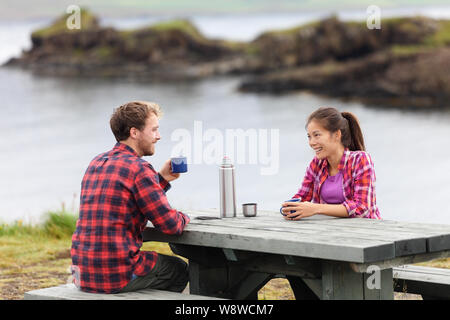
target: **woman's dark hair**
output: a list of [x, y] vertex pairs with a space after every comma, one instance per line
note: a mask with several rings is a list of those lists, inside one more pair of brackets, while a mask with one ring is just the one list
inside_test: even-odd
[[310, 115], [307, 120], [306, 127], [313, 120], [317, 121], [327, 130], [333, 133], [340, 130], [342, 135], [341, 139], [342, 145], [352, 151], [356, 151], [358, 150], [365, 151], [365, 147], [363, 135], [357, 117], [353, 113], [347, 112], [339, 112], [336, 108], [330, 107], [321, 107]]

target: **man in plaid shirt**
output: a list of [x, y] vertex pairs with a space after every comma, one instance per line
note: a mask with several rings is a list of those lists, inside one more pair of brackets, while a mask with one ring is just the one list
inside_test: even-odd
[[160, 139], [158, 120], [161, 115], [160, 107], [154, 103], [135, 101], [123, 105], [116, 109], [111, 118], [110, 125], [117, 142], [113, 149], [97, 156], [91, 161], [82, 181], [80, 203], [80, 213], [76, 228], [72, 238], [72, 271], [75, 283], [82, 291], [101, 293], [113, 293], [131, 291], [146, 288], [160, 289], [181, 292], [186, 287], [188, 280], [188, 268], [186, 263], [178, 258], [151, 252], [140, 251], [143, 240], [141, 234], [149, 220], [157, 228], [166, 234], [180, 234], [190, 220], [188, 216], [172, 208], [169, 204], [165, 194], [170, 188], [169, 182], [178, 178], [180, 174], [172, 173], [169, 159], [158, 174], [151, 165], [140, 157], [154, 155], [156, 142]]

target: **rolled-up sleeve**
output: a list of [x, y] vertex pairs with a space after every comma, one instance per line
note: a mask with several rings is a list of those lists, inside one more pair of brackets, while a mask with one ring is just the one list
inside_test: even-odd
[[375, 176], [373, 164], [368, 153], [362, 152], [355, 160], [355, 170], [353, 176], [353, 198], [347, 198], [343, 203], [350, 217], [355, 217], [364, 218], [369, 217], [372, 198], [372, 192], [374, 192], [374, 188]]
[[166, 189], [170, 188], [170, 184], [157, 173], [153, 170], [147, 167], [143, 166], [136, 176], [133, 193], [138, 207], [147, 219], [151, 221], [154, 227], [167, 234], [181, 234], [185, 227], [189, 222], [190, 220], [188, 216], [172, 208], [168, 202], [165, 192]]
[[161, 187], [166, 193], [169, 189], [170, 191], [171, 186], [169, 182], [163, 178], [161, 174], [158, 173], [159, 183]]

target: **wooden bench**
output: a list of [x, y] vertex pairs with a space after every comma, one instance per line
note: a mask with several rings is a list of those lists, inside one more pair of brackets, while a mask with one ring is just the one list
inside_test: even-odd
[[443, 299], [447, 300], [450, 299], [450, 269], [439, 268], [410, 265], [407, 265], [393, 268], [393, 278], [396, 279], [394, 290], [398, 292], [404, 292], [416, 294], [420, 294], [424, 300], [438, 300]]
[[145, 289], [133, 292], [110, 294], [87, 293], [77, 289], [72, 283], [59, 286], [35, 290], [24, 293], [24, 300], [216, 300], [220, 298], [197, 295], [185, 294], [167, 291], [150, 289]]
[[[59, 286], [25, 292], [24, 300], [215, 300], [220, 298], [198, 295], [187, 294], [151, 289], [146, 289], [132, 292], [113, 294], [105, 294], [87, 293], [79, 290], [72, 283]], [[395, 280], [395, 286], [394, 290], [397, 292], [404, 292], [422, 295], [424, 300], [433, 299], [450, 299], [450, 269], [417, 266], [411, 265], [406, 265], [393, 268], [393, 277]]]

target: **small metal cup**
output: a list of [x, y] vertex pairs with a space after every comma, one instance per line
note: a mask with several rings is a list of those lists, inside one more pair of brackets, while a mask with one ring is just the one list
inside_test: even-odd
[[243, 215], [246, 217], [255, 217], [257, 213], [257, 204], [255, 203], [246, 203], [242, 205], [243, 211]]

